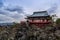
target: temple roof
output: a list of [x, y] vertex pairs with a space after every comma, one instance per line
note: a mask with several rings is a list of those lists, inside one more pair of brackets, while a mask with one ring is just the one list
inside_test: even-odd
[[27, 17], [36, 17], [45, 16], [49, 16], [47, 11], [38, 11], [40, 12], [35, 12], [31, 15]]

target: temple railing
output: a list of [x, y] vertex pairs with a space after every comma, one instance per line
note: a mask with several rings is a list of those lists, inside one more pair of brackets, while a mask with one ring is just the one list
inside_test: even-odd
[[30, 23], [51, 23], [53, 21], [49, 20], [29, 20]]

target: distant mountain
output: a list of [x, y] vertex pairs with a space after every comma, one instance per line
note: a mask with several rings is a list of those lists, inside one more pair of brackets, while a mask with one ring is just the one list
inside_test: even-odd
[[15, 23], [0, 23], [0, 26], [10, 26], [14, 24]]

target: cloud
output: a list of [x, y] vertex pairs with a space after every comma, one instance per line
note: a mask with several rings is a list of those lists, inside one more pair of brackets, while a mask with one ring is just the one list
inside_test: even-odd
[[[13, 21], [17, 22], [18, 21], [19, 22], [22, 18], [23, 20], [24, 15], [24, 11], [23, 7], [22, 7], [18, 5], [12, 5], [14, 6], [10, 5], [8, 5], [6, 4], [5, 6], [5, 1], [4, 0], [0, 0], [0, 23], [3, 22], [13, 22]], [[1, 9], [1, 7], [2, 7], [2, 8]]]
[[[0, 23], [2, 20], [2, 22], [6, 21], [7, 23], [8, 19], [11, 23], [14, 19], [15, 22], [17, 22], [21, 21], [24, 17], [24, 12], [22, 8], [23, 7], [18, 6], [10, 7], [12, 6], [7, 6], [1, 9], [0, 10], [0, 15], [2, 15], [3, 19], [0, 17]], [[6, 16], [3, 16], [4, 15]]]
[[59, 19], [60, 17], [60, 5], [59, 5], [56, 11], [56, 15], [57, 15]]
[[[32, 14], [35, 11], [47, 10], [50, 11], [50, 13], [55, 13], [56, 12], [56, 14], [58, 14], [59, 15], [60, 12], [60, 9], [59, 9], [60, 7], [57, 6], [60, 5], [60, 1], [59, 0], [46, 0], [46, 1], [45, 0], [27, 0], [25, 1], [25, 0], [17, 0], [17, 1], [16, 0], [5, 0], [5, 2], [2, 1], [2, 0], [0, 0], [0, 23], [2, 21], [2, 22], [7, 22], [9, 20], [11, 23], [12, 21], [16, 21], [16, 22], [21, 20], [25, 20], [23, 19], [25, 16], [24, 15], [29, 15], [29, 14]], [[26, 8], [24, 9], [24, 8]], [[55, 4], [56, 4], [56, 5]], [[2, 8], [1, 8], [2, 7]], [[56, 11], [57, 11], [57, 12]], [[2, 18], [1, 18], [2, 17]]]
[[56, 12], [58, 8], [58, 6], [55, 2], [52, 6], [51, 4], [51, 7], [47, 10], [50, 14], [55, 13], [56, 13]]
[[13, 22], [15, 20], [13, 19], [14, 18], [8, 17], [5, 15], [0, 14], [0, 22]]
[[[0, 14], [4, 15], [17, 19], [21, 17], [22, 17], [22, 15], [16, 12], [10, 12], [6, 10], [0, 10]], [[22, 12], [22, 14], [23, 14], [23, 13]]]
[[[22, 20], [20, 19], [23, 19], [24, 15], [22, 14], [16, 13], [18, 12], [13, 12], [3, 11], [1, 12], [0, 10], [0, 14], [1, 16], [2, 14], [2, 19], [0, 15], [0, 22], [2, 21], [5, 22], [3, 21], [8, 21], [12, 22], [13, 20], [17, 22]], [[4, 17], [4, 15], [5, 15], [5, 16]]]
[[19, 13], [23, 13], [23, 8], [19, 6], [9, 6], [4, 9], [11, 12], [15, 12], [15, 11]]
[[0, 0], [0, 7], [3, 7], [3, 0]]

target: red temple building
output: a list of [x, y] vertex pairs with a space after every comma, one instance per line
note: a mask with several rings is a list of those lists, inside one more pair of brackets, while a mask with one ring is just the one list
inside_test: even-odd
[[50, 17], [50, 14], [49, 16], [47, 11], [37, 11], [39, 12], [34, 12], [32, 15], [28, 16], [27, 17], [27, 22], [31, 25], [35, 25], [40, 27], [50, 25], [52, 24], [52, 17]]

